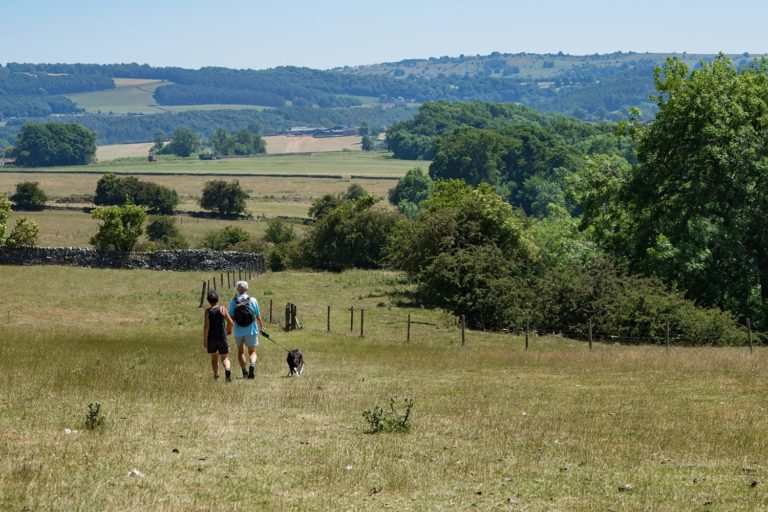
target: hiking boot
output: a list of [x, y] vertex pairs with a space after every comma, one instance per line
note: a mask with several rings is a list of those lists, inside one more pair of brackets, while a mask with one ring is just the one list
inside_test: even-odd
[[252, 365], [249, 367], [247, 379], [254, 379], [255, 377], [255, 365]]
[[244, 368], [242, 368], [242, 377], [245, 378], [243, 379], [248, 378], [248, 370], [247, 370]]
[[231, 371], [227, 370], [225, 373], [225, 381], [228, 382], [232, 382], [231, 373]]

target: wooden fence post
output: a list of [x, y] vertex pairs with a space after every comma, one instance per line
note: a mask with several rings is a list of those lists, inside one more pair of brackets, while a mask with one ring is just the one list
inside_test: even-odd
[[591, 352], [593, 345], [593, 323], [591, 317], [589, 320], [589, 349]]
[[220, 283], [223, 289], [225, 287], [224, 284], [224, 275], [222, 271], [220, 274]]
[[207, 290], [210, 291], [212, 290], [211, 285], [211, 284], [210, 280], [207, 280]]
[[327, 332], [330, 333], [331, 331], [331, 325], [330, 321], [331, 313], [331, 307], [329, 304], [327, 307], [327, 320], [326, 324], [327, 328]]
[[273, 301], [274, 300], [270, 299], [269, 306], [269, 323], [272, 324], [273, 324]]
[[199, 309], [203, 307], [206, 294], [206, 283], [204, 280], [202, 284], [202, 289], [200, 299]]
[[297, 317], [297, 307], [295, 304], [291, 304], [291, 330], [295, 330], [298, 328]]
[[360, 337], [363, 338], [364, 336], [364, 308], [360, 308]]
[[350, 309], [350, 332], [353, 332], [354, 330], [354, 306], [351, 306]]
[[671, 335], [670, 328], [670, 324], [669, 320], [667, 320], [666, 325], [666, 334], [665, 338], [666, 342], [666, 351], [669, 352], [670, 348], [670, 339]]
[[290, 303], [287, 303], [285, 307], [285, 319], [284, 330], [286, 331], [290, 331], [291, 325], [291, 307]]
[[465, 344], [465, 333], [466, 319], [464, 314], [462, 314], [460, 318], [461, 336], [461, 345], [464, 346]]
[[408, 314], [407, 323], [407, 332], [406, 341], [409, 342], [410, 342], [411, 334], [411, 313]]
[[229, 270], [226, 272], [227, 278], [227, 285], [228, 289], [230, 289], [232, 288], [230, 271]]
[[214, 276], [213, 279], [213, 288], [214, 290], [218, 290], [216, 276]]
[[525, 351], [528, 351], [529, 345], [529, 322], [530, 321], [526, 320], [525, 327]]
[[751, 355], [753, 352], [753, 340], [752, 327], [751, 320], [749, 317], [747, 320], [748, 335], [749, 349]]

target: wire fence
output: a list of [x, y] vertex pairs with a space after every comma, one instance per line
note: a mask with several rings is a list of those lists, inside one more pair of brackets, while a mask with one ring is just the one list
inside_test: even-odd
[[[371, 311], [362, 306], [339, 307], [330, 305], [306, 304], [298, 305], [289, 301], [278, 304], [272, 297], [262, 304], [262, 316], [265, 322], [286, 331], [308, 328], [314, 331], [365, 338], [372, 328], [383, 326], [391, 330], [393, 326], [403, 326], [403, 342], [410, 343], [415, 339], [414, 328], [430, 328], [432, 333], [446, 334], [452, 343], [469, 344], [469, 334], [486, 331], [469, 331], [465, 315], [452, 316], [448, 321], [439, 322], [415, 317], [413, 311], [393, 319], [393, 315], [371, 315]], [[666, 323], [663, 336], [644, 336], [599, 332], [590, 319], [586, 331], [571, 331], [545, 332], [527, 322], [509, 328], [491, 332], [517, 336], [523, 338], [524, 350], [529, 350], [534, 338], [549, 335], [584, 341], [592, 351], [594, 343], [659, 345], [668, 350], [675, 346], [687, 346], [702, 345], [673, 331], [671, 323]], [[264, 270], [253, 264], [234, 270], [221, 272], [202, 282], [199, 307], [203, 307], [207, 292], [211, 290], [232, 290], [238, 281], [251, 279], [261, 274]], [[755, 346], [761, 344], [767, 335], [753, 331], [751, 320], [746, 321], [747, 340], [746, 347], [753, 354]]]

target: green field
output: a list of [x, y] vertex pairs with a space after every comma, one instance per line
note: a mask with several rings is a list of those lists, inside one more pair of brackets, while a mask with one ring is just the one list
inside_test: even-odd
[[394, 159], [389, 153], [376, 152], [340, 151], [303, 154], [267, 155], [244, 158], [236, 158], [208, 161], [202, 161], [196, 158], [161, 157], [160, 161], [153, 163], [147, 162], [145, 158], [123, 159], [116, 161], [80, 166], [52, 167], [29, 169], [19, 169], [3, 168], [0, 172], [37, 172], [54, 173], [58, 172], [99, 173], [110, 172], [117, 173], [202, 174], [240, 175], [247, 174], [278, 175], [326, 175], [347, 177], [351, 176], [397, 178], [402, 176], [410, 169], [417, 166], [428, 168], [429, 162], [418, 162]]
[[248, 109], [263, 110], [268, 107], [249, 105], [221, 105], [217, 104], [166, 106], [158, 105], [153, 96], [156, 89], [170, 83], [165, 81], [155, 80], [145, 80], [115, 79], [116, 87], [108, 90], [66, 95], [68, 98], [90, 113], [139, 114], [152, 114], [168, 112], [198, 111], [211, 110], [239, 110]]
[[[306, 214], [306, 208], [314, 200], [326, 194], [337, 194], [343, 192], [352, 184], [358, 184], [377, 197], [386, 198], [388, 191], [396, 184], [393, 180], [353, 179], [316, 179], [275, 177], [241, 176], [236, 178], [242, 186], [251, 196], [247, 206], [256, 214], [260, 214], [265, 205], [272, 203], [284, 203], [289, 211], [300, 205], [305, 208], [302, 214]], [[17, 184], [24, 181], [37, 182], [47, 195], [50, 203], [66, 204], [88, 206], [91, 202], [84, 200], [86, 196], [93, 196], [101, 175], [93, 173], [77, 174], [51, 173], [24, 173], [0, 172], [0, 194], [13, 195]], [[180, 208], [187, 210], [199, 209], [197, 202], [207, 181], [215, 179], [211, 176], [187, 175], [167, 175], [139, 176], [142, 180], [150, 181], [175, 189], [181, 198]]]
[[[97, 233], [99, 224], [89, 214], [78, 211], [55, 211], [47, 210], [40, 212], [27, 212], [13, 213], [11, 217], [11, 225], [19, 217], [26, 217], [36, 222], [40, 229], [38, 245], [45, 247], [84, 247], [89, 246], [91, 237]], [[233, 225], [243, 229], [250, 235], [251, 240], [259, 241], [263, 236], [267, 226], [266, 220], [258, 217], [252, 220], [228, 220], [197, 218], [185, 216], [176, 216], [177, 226], [184, 237], [192, 247], [199, 247], [205, 237], [209, 232]], [[297, 210], [295, 215], [289, 215], [290, 211], [282, 205], [270, 205], [275, 213], [263, 212], [267, 217], [284, 216], [304, 217], [306, 210]], [[299, 233], [304, 232], [305, 226], [296, 223], [293, 229]]]
[[[49, 204], [76, 207], [91, 206], [97, 182], [103, 172], [134, 173], [142, 180], [150, 181], [175, 189], [180, 197], [179, 211], [200, 211], [199, 200], [206, 182], [216, 178], [236, 179], [251, 197], [247, 202], [248, 211], [257, 219], [253, 221], [225, 221], [180, 217], [181, 232], [193, 246], [197, 246], [208, 232], [234, 223], [251, 233], [253, 238], [261, 238], [267, 223], [262, 218], [286, 217], [306, 219], [312, 202], [326, 194], [341, 194], [352, 184], [358, 184], [381, 200], [385, 207], [388, 192], [396, 183], [395, 179], [403, 174], [416, 163], [392, 159], [384, 155], [359, 152], [340, 152], [306, 155], [270, 156], [209, 162], [192, 159], [168, 159], [152, 165], [138, 158], [88, 166], [21, 170], [9, 168], [0, 171], [0, 193], [12, 195], [18, 182], [36, 181], [49, 197]], [[86, 246], [97, 230], [97, 224], [88, 214], [78, 211], [47, 210], [42, 212], [18, 212], [14, 217], [28, 217], [38, 222], [40, 229], [39, 244], [43, 246]], [[385, 176], [392, 179], [374, 179], [365, 177]], [[326, 174], [339, 177], [318, 177]], [[364, 177], [351, 179], [352, 174]]]
[[[273, 329], [282, 344], [304, 350], [307, 368], [304, 378], [285, 379], [284, 352], [267, 342], [261, 347], [256, 381], [214, 382], [200, 341], [199, 282], [209, 274], [0, 266], [4, 295], [0, 340], [0, 506], [1, 510], [194, 510], [463, 510], [592, 511], [765, 510], [768, 505], [765, 396], [768, 391], [768, 354], [760, 348], [751, 358], [743, 349], [675, 348], [669, 355], [659, 348], [597, 344], [591, 353], [583, 344], [557, 338], [532, 337], [530, 352], [524, 352], [521, 338], [470, 331], [464, 348], [450, 319], [440, 312], [396, 307], [386, 293], [403, 285], [397, 273], [356, 271], [339, 274], [292, 272], [266, 275], [253, 280], [252, 291], [264, 308], [273, 299], [276, 312], [288, 301], [297, 304], [306, 329], [288, 335]], [[366, 435], [362, 410], [387, 403], [391, 396], [415, 399], [411, 433]], [[87, 403], [101, 401], [107, 423], [93, 432], [83, 429]], [[365, 307], [366, 338], [349, 332], [349, 306]], [[406, 314], [437, 326], [414, 325], [411, 344], [404, 343]], [[325, 333], [326, 305], [332, 305], [332, 334]], [[44, 315], [39, 307], [41, 294], [46, 297]], [[128, 476], [135, 468], [144, 476]]]

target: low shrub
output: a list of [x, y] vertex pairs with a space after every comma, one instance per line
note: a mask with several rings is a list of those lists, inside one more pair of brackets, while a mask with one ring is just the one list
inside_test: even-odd
[[39, 211], [44, 209], [46, 201], [48, 200], [47, 196], [37, 182], [24, 182], [16, 184], [16, 193], [9, 197], [17, 210]]
[[85, 416], [84, 423], [85, 428], [92, 431], [104, 426], [106, 421], [106, 417], [102, 410], [101, 402], [96, 401], [88, 404], [88, 409]]
[[179, 230], [176, 224], [176, 220], [172, 217], [161, 216], [151, 218], [146, 228], [147, 236], [152, 245], [147, 244], [145, 247], [149, 248], [153, 247], [157, 250], [183, 249], [190, 246]]
[[202, 243], [203, 248], [222, 251], [227, 250], [235, 250], [235, 247], [250, 240], [250, 236], [244, 229], [234, 226], [227, 226], [222, 229], [209, 232], [205, 237]]
[[411, 415], [414, 405], [414, 400], [408, 398], [402, 399], [402, 406], [398, 406], [396, 398], [390, 398], [388, 411], [379, 406], [375, 406], [371, 409], [365, 410], [362, 414], [368, 424], [366, 432], [371, 434], [380, 433], [408, 433], [411, 429]]
[[14, 227], [5, 242], [6, 246], [11, 248], [34, 247], [37, 243], [39, 232], [39, 227], [37, 223], [27, 218], [19, 218], [16, 222]]
[[281, 244], [290, 242], [296, 239], [296, 233], [291, 224], [281, 219], [271, 219], [268, 223], [264, 238], [265, 241], [273, 244]]

